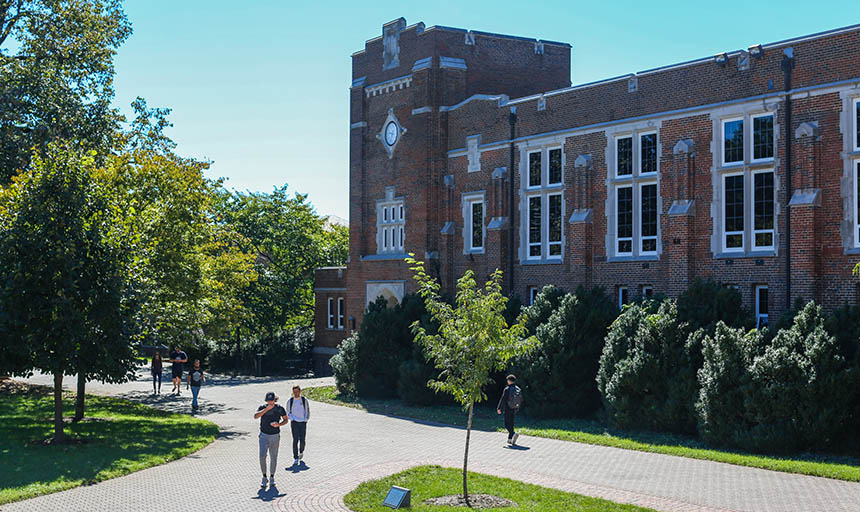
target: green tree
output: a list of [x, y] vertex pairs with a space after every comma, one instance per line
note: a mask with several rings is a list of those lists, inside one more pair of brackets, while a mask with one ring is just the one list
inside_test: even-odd
[[1, 371], [25, 376], [35, 369], [54, 375], [54, 442], [63, 441], [62, 390], [63, 375], [79, 372], [100, 380], [121, 381], [128, 378], [133, 365], [131, 318], [135, 301], [126, 278], [129, 255], [125, 226], [115, 224], [117, 206], [108, 192], [94, 176], [96, 167], [92, 155], [58, 144], [50, 144], [42, 157], [35, 154], [31, 173], [20, 175], [0, 193], [0, 320], [0, 350], [15, 357], [5, 358]]
[[521, 314], [514, 325], [508, 325], [504, 317], [508, 298], [503, 295], [501, 289], [502, 271], [496, 270], [482, 289], [478, 289], [473, 273], [469, 270], [458, 280], [456, 297], [454, 306], [441, 299], [439, 281], [428, 274], [423, 263], [411, 255], [406, 260], [418, 285], [418, 294], [425, 299], [425, 305], [432, 318], [438, 325], [438, 330], [431, 334], [417, 321], [413, 323], [414, 340], [421, 345], [440, 371], [438, 380], [432, 380], [427, 384], [435, 390], [450, 394], [468, 413], [463, 469], [463, 494], [466, 505], [470, 506], [467, 482], [467, 468], [474, 404], [485, 400], [484, 386], [491, 382], [490, 373], [504, 369], [510, 359], [527, 354], [537, 346], [537, 340], [532, 336], [527, 337], [526, 317]]
[[51, 140], [73, 140], [86, 149], [95, 150], [102, 154], [114, 141], [120, 116], [110, 105], [113, 98], [113, 58], [117, 49], [131, 33], [131, 27], [122, 9], [121, 0], [0, 0], [0, 122], [0, 182], [5, 182], [19, 170], [28, 168], [32, 147], [42, 151]]

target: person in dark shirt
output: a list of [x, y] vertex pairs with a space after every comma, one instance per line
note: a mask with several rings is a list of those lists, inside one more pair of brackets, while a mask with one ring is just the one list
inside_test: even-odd
[[187, 387], [190, 387], [193, 399], [192, 402], [192, 410], [195, 411], [198, 409], [198, 397], [201, 385], [205, 384], [206, 381], [204, 373], [201, 366], [200, 360], [196, 359], [193, 366], [188, 375]]
[[[286, 410], [276, 403], [279, 398], [272, 392], [268, 392], [265, 397], [265, 404], [259, 406], [253, 418], [260, 419], [259, 450], [259, 458], [262, 475], [261, 487], [271, 486], [270, 488], [275, 486], [274, 478], [277, 465], [280, 435], [280, 427], [288, 423], [288, 415]], [[267, 480], [266, 465], [267, 452], [269, 457], [269, 475]]]
[[172, 391], [179, 395], [181, 394], [181, 382], [184, 366], [183, 366], [187, 361], [187, 357], [186, 353], [182, 351], [180, 347], [176, 346], [169, 356], [169, 360], [172, 364], [172, 378], [174, 387]]
[[522, 393], [520, 388], [516, 384], [516, 377], [513, 375], [508, 375], [506, 379], [508, 384], [503, 392], [497, 407], [497, 413], [501, 415], [504, 411], [504, 423], [508, 433], [507, 446], [515, 446], [518, 436], [514, 429], [515, 416], [519, 409], [522, 403]]
[[[160, 390], [162, 374], [162, 360], [160, 352], [156, 351], [153, 356], [151, 364], [151, 373], [153, 380], [153, 394], [160, 394]], [[157, 388], [155, 387], [157, 382]]]

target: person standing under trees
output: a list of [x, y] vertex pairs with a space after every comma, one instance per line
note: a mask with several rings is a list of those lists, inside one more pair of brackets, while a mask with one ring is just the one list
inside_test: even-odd
[[201, 366], [200, 360], [196, 359], [191, 370], [189, 371], [188, 378], [188, 382], [187, 386], [190, 387], [192, 394], [192, 411], [196, 411], [198, 408], [198, 397], [201, 385], [205, 384], [206, 381], [204, 373]]
[[[259, 449], [259, 458], [262, 477], [261, 487], [276, 487], [274, 478], [276, 470], [280, 436], [280, 427], [288, 423], [287, 413], [282, 406], [276, 404], [278, 397], [274, 392], [268, 392], [265, 397], [266, 404], [259, 406], [257, 411], [254, 415], [254, 419], [260, 419]], [[267, 452], [269, 457], [269, 475], [267, 479], [266, 466]]]
[[309, 407], [307, 399], [301, 395], [301, 389], [298, 384], [292, 387], [293, 395], [288, 402], [289, 419], [292, 420], [291, 426], [291, 430], [293, 441], [293, 447], [294, 465], [298, 465], [302, 462], [303, 454], [306, 444], [307, 421], [309, 420]]
[[522, 391], [516, 384], [516, 377], [512, 374], [507, 376], [507, 387], [504, 389], [497, 407], [497, 413], [501, 415], [504, 411], [504, 425], [508, 432], [507, 446], [515, 446], [518, 435], [514, 429], [515, 415], [519, 410], [523, 402]]
[[163, 364], [160, 352], [156, 350], [153, 356], [151, 364], [151, 373], [153, 381], [153, 394], [160, 394], [160, 390], [162, 378], [162, 368]]
[[172, 393], [176, 393], [177, 395], [181, 395], [181, 383], [184, 366], [183, 366], [187, 361], [187, 355], [179, 346], [175, 346], [173, 352], [171, 352], [169, 360], [172, 364], [172, 379], [174, 387], [173, 388]]

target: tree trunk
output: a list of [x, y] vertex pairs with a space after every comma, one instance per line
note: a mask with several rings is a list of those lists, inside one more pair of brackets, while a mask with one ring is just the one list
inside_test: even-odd
[[75, 412], [73, 422], [79, 422], [84, 418], [85, 408], [85, 388], [86, 382], [85, 371], [79, 370], [77, 377], [77, 391], [75, 403]]
[[234, 358], [234, 366], [233, 377], [237, 376], [239, 371], [240, 357], [240, 329], [238, 326], [236, 329], [236, 346]]
[[469, 406], [467, 425], [467, 431], [463, 469], [463, 495], [466, 506], [472, 508], [469, 499], [467, 483], [467, 468], [470, 437], [473, 415], [473, 410], [474, 402], [472, 401]]
[[52, 441], [55, 443], [64, 441], [62, 401], [62, 394], [63, 372], [54, 372], [54, 436]]

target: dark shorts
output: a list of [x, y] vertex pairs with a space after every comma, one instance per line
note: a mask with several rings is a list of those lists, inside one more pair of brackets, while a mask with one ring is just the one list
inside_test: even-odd
[[175, 378], [181, 378], [184, 371], [180, 368], [174, 368], [176, 367], [172, 368], [172, 377]]

